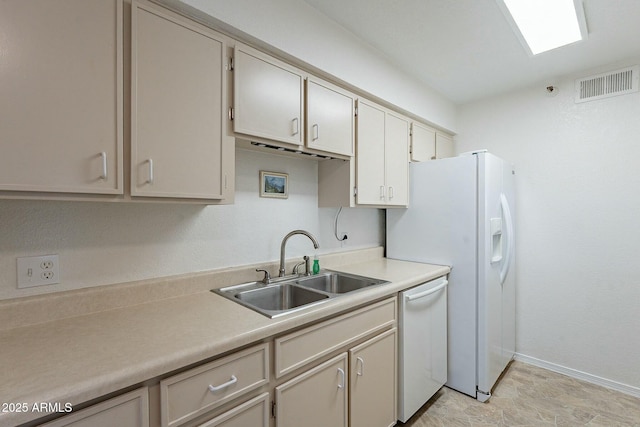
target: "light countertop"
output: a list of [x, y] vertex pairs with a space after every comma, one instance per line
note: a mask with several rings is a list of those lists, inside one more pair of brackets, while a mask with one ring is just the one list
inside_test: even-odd
[[[271, 319], [211, 292], [203, 292], [159, 300], [147, 303], [33, 325], [0, 331], [0, 403], [27, 403], [29, 407], [41, 402], [54, 402], [78, 404], [154, 378], [183, 367], [280, 334], [290, 329], [346, 311], [448, 273], [450, 267], [408, 262], [380, 258], [374, 260], [341, 267], [335, 270], [391, 281], [389, 284], [345, 295], [291, 314]], [[43, 413], [0, 412], [0, 426], [10, 426], [42, 417]]]

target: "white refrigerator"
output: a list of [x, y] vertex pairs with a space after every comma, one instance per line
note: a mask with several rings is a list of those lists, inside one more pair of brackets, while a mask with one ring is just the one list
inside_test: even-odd
[[386, 252], [388, 258], [452, 266], [448, 281], [448, 358], [447, 386], [483, 401], [488, 400], [495, 383], [515, 353], [515, 273], [514, 196], [514, 166], [493, 155], [483, 151], [450, 158], [410, 164], [410, 197], [408, 209], [388, 209]]

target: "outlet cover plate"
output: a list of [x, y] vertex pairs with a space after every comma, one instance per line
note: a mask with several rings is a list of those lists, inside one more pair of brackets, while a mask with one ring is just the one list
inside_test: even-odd
[[49, 255], [30, 257], [21, 257], [17, 258], [17, 284], [18, 288], [26, 288], [38, 286], [55, 284], [60, 283], [60, 278], [59, 259], [57, 254], [55, 255]]

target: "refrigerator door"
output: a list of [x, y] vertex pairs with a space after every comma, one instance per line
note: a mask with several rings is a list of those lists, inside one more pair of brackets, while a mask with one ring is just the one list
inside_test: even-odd
[[404, 260], [454, 266], [449, 276], [448, 295], [448, 363], [447, 386], [476, 397], [477, 289], [476, 276], [477, 226], [476, 214], [477, 202], [477, 156], [464, 156], [421, 163], [411, 163], [410, 168], [410, 196], [411, 204], [408, 209], [387, 209], [387, 257]]
[[502, 273], [503, 305], [503, 364], [506, 366], [515, 356], [516, 335], [515, 331], [516, 325], [516, 285], [515, 252], [516, 246], [515, 225], [514, 221], [515, 215], [515, 171], [513, 165], [507, 163], [503, 169], [503, 192], [502, 196], [503, 210], [507, 224], [507, 241], [509, 245], [506, 257], [507, 266]]
[[509, 199], [513, 197], [512, 168], [504, 161], [488, 153], [478, 154], [478, 198], [479, 202], [478, 217], [478, 357], [478, 399], [483, 401], [488, 399], [493, 386], [513, 355], [515, 341], [514, 324], [515, 314], [513, 296], [513, 268], [514, 242], [511, 206]]

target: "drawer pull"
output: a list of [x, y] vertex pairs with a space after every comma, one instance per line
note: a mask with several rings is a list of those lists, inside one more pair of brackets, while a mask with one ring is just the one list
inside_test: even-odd
[[101, 152], [100, 154], [102, 162], [102, 173], [99, 178], [106, 181], [108, 178], [108, 172], [107, 157], [107, 153], [105, 152]]
[[217, 392], [230, 386], [234, 384], [238, 381], [237, 377], [234, 375], [232, 375], [230, 380], [218, 386], [208, 385], [208, 390], [213, 393]]

